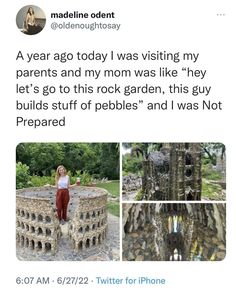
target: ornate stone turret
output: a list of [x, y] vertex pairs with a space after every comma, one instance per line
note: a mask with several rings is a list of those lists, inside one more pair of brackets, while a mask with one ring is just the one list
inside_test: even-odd
[[201, 200], [201, 148], [199, 143], [164, 143], [161, 150], [150, 153], [148, 159], [143, 162], [143, 168], [144, 172], [143, 181], [143, 188], [144, 198], [147, 200]]

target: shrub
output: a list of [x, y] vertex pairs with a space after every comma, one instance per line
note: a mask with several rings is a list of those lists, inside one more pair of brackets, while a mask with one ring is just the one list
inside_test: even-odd
[[19, 161], [16, 165], [16, 188], [19, 189], [24, 188], [29, 186], [29, 166], [25, 165], [27, 164], [23, 164], [20, 162]]

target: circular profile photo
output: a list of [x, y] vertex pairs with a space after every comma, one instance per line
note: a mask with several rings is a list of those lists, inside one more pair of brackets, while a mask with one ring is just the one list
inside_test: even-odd
[[16, 22], [17, 26], [22, 33], [30, 35], [34, 35], [37, 34], [42, 31], [46, 23], [46, 18], [45, 14], [42, 9], [36, 6], [32, 5], [27, 5], [29, 6], [25, 6], [18, 11], [16, 18]]

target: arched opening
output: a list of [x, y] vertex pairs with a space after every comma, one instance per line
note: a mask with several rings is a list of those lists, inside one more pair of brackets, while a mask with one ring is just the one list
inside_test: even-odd
[[185, 149], [188, 150], [190, 146], [189, 144], [191, 143], [185, 143]]
[[51, 243], [47, 242], [45, 244], [45, 251], [47, 252], [51, 251]]
[[85, 229], [85, 230], [87, 233], [90, 229], [88, 224]]
[[20, 227], [20, 222], [18, 220], [16, 223], [16, 227]]
[[95, 218], [96, 216], [95, 211], [93, 211], [92, 216], [92, 218]]
[[26, 231], [29, 231], [29, 225], [27, 224], [25, 225]]
[[21, 245], [23, 248], [24, 244], [24, 236], [21, 236]]
[[30, 242], [30, 246], [33, 251], [35, 248], [35, 244], [34, 240], [31, 240]]
[[82, 221], [84, 217], [83, 213], [80, 213], [80, 218]]
[[25, 246], [28, 247], [29, 247], [29, 239], [27, 237], [25, 241]]
[[96, 244], [96, 237], [93, 237], [92, 241], [92, 245], [95, 246]]
[[30, 216], [28, 211], [27, 213], [26, 211], [26, 219], [29, 219], [29, 215]]
[[46, 223], [50, 223], [51, 221], [51, 217], [50, 216], [46, 216], [45, 219]]
[[87, 211], [86, 215], [86, 219], [89, 219], [90, 217], [89, 213]]
[[17, 215], [20, 216], [20, 211], [21, 210], [17, 209]]
[[99, 217], [100, 215], [100, 211], [99, 210], [97, 214], [98, 214]]
[[38, 235], [42, 235], [43, 233], [43, 231], [41, 227], [39, 227], [38, 230]]
[[78, 231], [79, 233], [83, 233], [83, 227], [80, 227]]
[[99, 234], [98, 239], [98, 244], [101, 244], [101, 234]]
[[92, 230], [95, 230], [96, 226], [94, 223], [92, 226]]
[[85, 247], [88, 248], [90, 247], [90, 241], [89, 237], [86, 241]]
[[83, 249], [83, 242], [81, 240], [78, 244], [78, 249], [81, 250]]
[[51, 232], [52, 233], [50, 229], [48, 228], [46, 228], [46, 236], [51, 236]]
[[192, 165], [193, 164], [192, 157], [188, 152], [185, 157], [185, 165]]
[[25, 213], [23, 209], [21, 212], [21, 217], [25, 217]]
[[36, 217], [35, 213], [32, 213], [31, 215], [31, 219], [33, 222], [36, 218]]
[[31, 233], [35, 233], [35, 227], [33, 226], [31, 226], [31, 230], [30, 228]]
[[192, 171], [189, 167], [188, 170], [187, 168], [185, 173], [186, 177], [191, 177], [192, 173]]
[[43, 221], [43, 217], [40, 213], [38, 216], [38, 222], [42, 222]]
[[40, 241], [38, 241], [37, 246], [37, 250], [40, 251], [42, 250], [42, 242]]
[[21, 222], [21, 228], [24, 229], [25, 229], [25, 227], [23, 222]]

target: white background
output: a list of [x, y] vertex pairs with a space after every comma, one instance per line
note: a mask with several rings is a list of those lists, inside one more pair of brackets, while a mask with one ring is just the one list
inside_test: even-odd
[[[23, 286], [14, 284], [17, 276], [49, 276], [54, 277], [80, 275], [93, 278], [97, 276], [112, 277], [128, 277], [148, 276], [168, 279], [164, 287], [148, 286], [121, 287], [125, 290], [136, 291], [141, 289], [171, 291], [198, 291], [202, 290], [221, 291], [230, 286], [232, 291], [236, 284], [234, 279], [236, 226], [235, 205], [235, 164], [236, 160], [235, 141], [235, 43], [235, 11], [232, 1], [157, 1], [153, 0], [109, 1], [36, 1], [32, 3], [25, 1], [8, 1], [2, 11], [1, 28], [4, 40], [1, 44], [1, 103], [1, 165], [2, 169], [1, 190], [1, 265], [3, 269], [1, 275], [1, 290], [8, 291], [26, 291], [59, 290], [84, 291], [97, 289], [104, 291], [122, 289], [118, 286], [103, 286], [89, 285], [89, 287]], [[122, 142], [151, 142], [155, 141], [174, 142], [223, 142], [227, 148], [227, 256], [223, 262], [25, 262], [17, 260], [15, 254], [15, 147], [20, 142]], [[19, 49], [26, 52], [55, 51], [89, 51], [93, 50], [104, 51], [114, 50], [121, 51], [163, 50], [170, 51], [196, 51], [201, 54], [198, 65], [208, 69], [208, 81], [214, 89], [214, 96], [223, 102], [224, 111], [218, 112], [146, 112], [105, 112], [97, 114], [91, 113], [71, 113], [69, 126], [65, 128], [48, 128], [35, 130], [28, 128], [15, 128], [15, 99], [15, 81], [16, 55]], [[116, 18], [114, 22], [122, 24], [120, 31], [52, 31], [49, 25], [51, 21], [48, 17], [48, 22], [43, 32], [35, 36], [28, 36], [19, 32], [15, 23], [15, 16], [21, 7], [32, 4], [40, 6], [48, 16], [52, 12], [61, 12], [78, 10], [85, 12], [115, 12]], [[122, 66], [128, 67], [130, 63], [123, 63]], [[222, 13], [226, 16], [216, 16]]]

